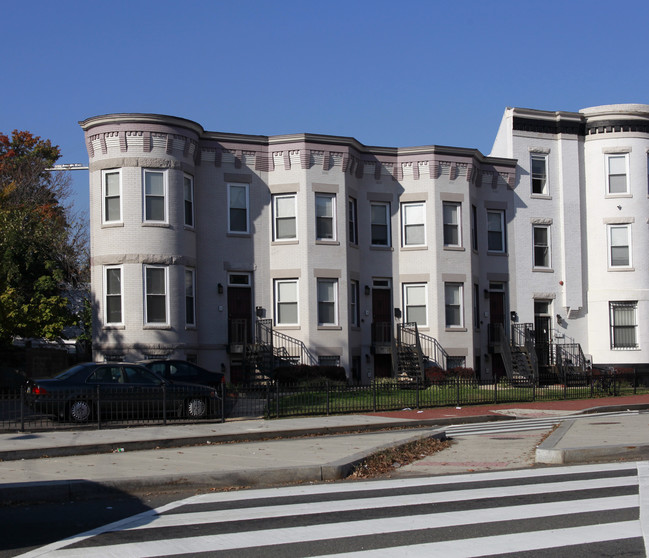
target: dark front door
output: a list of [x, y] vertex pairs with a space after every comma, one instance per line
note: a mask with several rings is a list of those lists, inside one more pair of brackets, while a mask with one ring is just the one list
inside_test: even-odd
[[372, 341], [374, 349], [374, 377], [390, 377], [392, 374], [392, 359], [391, 355], [392, 331], [391, 289], [384, 289], [374, 288], [372, 291]]
[[228, 303], [228, 316], [230, 332], [230, 344], [238, 344], [252, 341], [252, 296], [250, 287], [241, 287], [229, 286], [227, 295]]
[[[502, 343], [508, 342], [505, 332], [505, 299], [504, 292], [492, 291], [489, 293], [490, 305], [490, 322], [493, 335], [500, 336], [495, 341]], [[492, 374], [494, 379], [498, 379], [506, 375], [505, 367], [500, 353], [494, 353], [492, 356]]]
[[538, 362], [539, 367], [543, 367], [547, 372], [547, 367], [551, 364], [550, 353], [551, 343], [551, 322], [550, 309], [551, 303], [548, 301], [537, 300], [534, 304], [535, 314], [535, 344]]

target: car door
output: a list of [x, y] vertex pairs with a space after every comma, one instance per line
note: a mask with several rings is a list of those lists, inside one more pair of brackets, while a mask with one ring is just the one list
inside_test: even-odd
[[163, 403], [164, 391], [162, 383], [160, 378], [145, 368], [137, 366], [124, 365], [122, 368], [124, 376], [124, 396], [125, 414], [142, 418], [146, 418], [159, 416], [162, 412], [164, 407]]
[[122, 370], [120, 365], [115, 365], [107, 364], [98, 366], [87, 379], [86, 382], [89, 399], [96, 401], [97, 408], [102, 418], [119, 414], [119, 410], [122, 403], [123, 383]]

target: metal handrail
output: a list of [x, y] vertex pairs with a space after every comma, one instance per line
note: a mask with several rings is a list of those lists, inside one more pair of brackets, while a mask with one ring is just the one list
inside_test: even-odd
[[[419, 372], [419, 376], [423, 378], [424, 372], [424, 356], [422, 350], [418, 328], [416, 322], [408, 322], [410, 323], [397, 324], [397, 342], [399, 350], [401, 351], [404, 345], [414, 349], [417, 360], [417, 368]], [[398, 355], [397, 358], [401, 358]]]
[[256, 337], [258, 343], [269, 348], [272, 355], [283, 361], [298, 359], [295, 364], [312, 365], [317, 365], [317, 361], [302, 341], [289, 336], [281, 332], [274, 330], [271, 319], [258, 319], [256, 325]]

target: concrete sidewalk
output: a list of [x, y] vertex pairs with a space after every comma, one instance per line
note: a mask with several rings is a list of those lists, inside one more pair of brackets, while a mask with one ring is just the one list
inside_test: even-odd
[[[640, 411], [622, 416], [599, 416], [595, 414], [572, 420], [573, 414], [601, 410], [649, 409], [649, 396], [624, 401], [624, 406], [604, 405], [594, 410], [582, 402], [565, 402], [557, 408], [557, 404], [522, 404], [411, 411], [373, 415], [350, 415], [288, 419], [269, 421], [257, 420], [158, 427], [0, 434], [0, 501], [37, 501], [87, 497], [104, 491], [136, 493], [180, 487], [201, 489], [234, 486], [258, 486], [297, 482], [317, 482], [344, 478], [368, 455], [389, 447], [399, 446], [422, 437], [445, 437], [445, 425], [533, 417], [562, 417], [567, 419], [536, 449], [537, 463], [563, 463], [600, 459], [649, 457], [649, 414]], [[490, 441], [486, 438], [471, 444], [473, 452], [485, 451]], [[420, 474], [444, 474], [450, 471], [439, 465]]]

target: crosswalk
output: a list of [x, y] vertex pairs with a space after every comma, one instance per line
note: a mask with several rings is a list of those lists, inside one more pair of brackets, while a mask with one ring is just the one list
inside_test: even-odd
[[448, 557], [536, 555], [543, 556], [598, 556], [620, 551], [626, 556], [647, 556], [643, 532], [649, 537], [649, 461], [478, 473], [437, 477], [311, 485], [205, 494], [181, 500], [25, 554], [26, 558], [46, 556], [56, 558], [207, 556], [265, 557], [332, 556], [384, 557], [405, 556], [441, 556]]
[[[446, 435], [451, 438], [456, 437], [484, 434], [507, 433], [549, 429], [553, 427], [557, 424], [567, 420], [572, 420], [593, 419], [593, 415], [585, 414], [577, 415], [561, 415], [550, 417], [542, 417], [538, 418], [510, 420], [491, 422], [471, 423], [452, 425], [445, 428]], [[607, 413], [596, 413], [598, 418], [638, 415], [639, 411], [635, 410], [628, 411], [619, 411]]]

